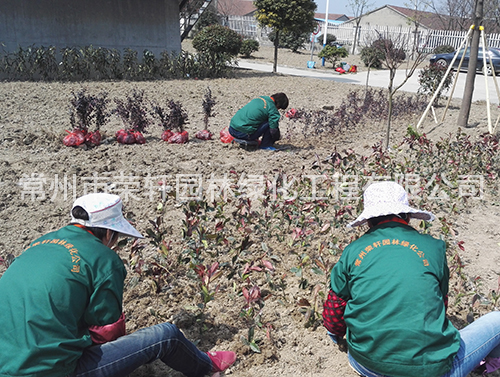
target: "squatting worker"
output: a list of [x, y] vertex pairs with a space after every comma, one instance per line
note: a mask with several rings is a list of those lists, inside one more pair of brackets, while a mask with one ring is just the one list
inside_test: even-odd
[[49, 233], [33, 242], [12, 264], [0, 279], [0, 323], [2, 327], [0, 338], [0, 376], [107, 376], [123, 377], [142, 365], [159, 359], [172, 368], [190, 376], [201, 376], [226, 369], [236, 360], [236, 355], [229, 351], [203, 353], [199, 350], [172, 324], [164, 323], [137, 331], [125, 336], [125, 320], [122, 310], [123, 289], [126, 272], [122, 260], [112, 249], [120, 236], [143, 238], [122, 215], [122, 202], [118, 196], [104, 193], [96, 193], [80, 197], [74, 203], [71, 213], [71, 224], [56, 231]]
[[273, 150], [277, 150], [272, 146], [280, 138], [279, 121], [281, 117], [279, 110], [287, 108], [289, 103], [288, 98], [285, 93], [277, 93], [270, 96], [262, 96], [254, 99], [237, 111], [230, 121], [229, 132], [235, 139], [240, 139], [250, 141], [255, 141], [262, 137], [260, 144], [260, 149]]
[[346, 333], [349, 363], [361, 376], [374, 377], [390, 376], [413, 377], [465, 376], [484, 362], [487, 372], [495, 370], [500, 360], [500, 312], [496, 311], [486, 314], [460, 331], [455, 328], [446, 316], [449, 275], [444, 241], [420, 233], [408, 224], [411, 218], [431, 221], [435, 217], [431, 213], [410, 207], [405, 189], [395, 182], [379, 182], [368, 186], [364, 194], [364, 209], [360, 216], [348, 226], [356, 227], [367, 223], [369, 229], [364, 235], [347, 246], [331, 272], [331, 289], [324, 306], [323, 316], [324, 324], [335, 343], [342, 344]]

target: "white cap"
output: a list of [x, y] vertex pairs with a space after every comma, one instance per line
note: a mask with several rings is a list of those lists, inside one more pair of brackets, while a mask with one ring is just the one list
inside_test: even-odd
[[388, 215], [397, 215], [403, 213], [409, 214], [411, 218], [415, 218], [428, 221], [434, 220], [435, 216], [431, 213], [426, 211], [415, 209], [409, 206], [408, 197], [404, 188], [395, 182], [389, 181], [384, 181], [371, 184], [364, 192], [364, 209], [356, 220], [347, 225], [349, 227], [359, 226], [365, 224], [369, 219]]
[[82, 207], [88, 214], [90, 220], [76, 219], [71, 213], [72, 223], [77, 223], [89, 227], [95, 227], [109, 229], [131, 237], [144, 238], [123, 216], [122, 209], [123, 205], [120, 197], [116, 195], [104, 193], [92, 193], [78, 198], [74, 203], [72, 209], [78, 206]]

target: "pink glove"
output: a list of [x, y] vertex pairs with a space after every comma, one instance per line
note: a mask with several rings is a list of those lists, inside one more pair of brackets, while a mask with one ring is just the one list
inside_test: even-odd
[[93, 343], [97, 344], [101, 344], [109, 342], [115, 340], [120, 337], [126, 334], [125, 323], [125, 316], [123, 312], [117, 322], [110, 324], [102, 326], [97, 326], [93, 325], [89, 327], [89, 332]]

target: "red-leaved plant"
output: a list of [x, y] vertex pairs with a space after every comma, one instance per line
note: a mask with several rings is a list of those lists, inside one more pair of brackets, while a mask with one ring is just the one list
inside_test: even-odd
[[[71, 106], [70, 115], [70, 123], [72, 127], [72, 131], [65, 130], [69, 133], [64, 137], [63, 142], [66, 146], [78, 146], [84, 144], [90, 147], [99, 145], [101, 141], [100, 127], [107, 122], [108, 115], [106, 108], [109, 101], [107, 98], [107, 93], [103, 92], [98, 95], [91, 95], [87, 94], [86, 90], [82, 89], [77, 93], [72, 92], [73, 97], [70, 101]], [[90, 127], [94, 122], [94, 131], [89, 131]]]
[[164, 130], [162, 134], [162, 140], [169, 142], [167, 143], [183, 144], [187, 142], [189, 138], [187, 131], [184, 130], [184, 126], [187, 122], [188, 118], [188, 114], [182, 107], [181, 103], [173, 100], [167, 100], [168, 113], [164, 108], [157, 104], [153, 105], [153, 114], [160, 119], [160, 126], [162, 126]]
[[204, 129], [199, 131], [195, 135], [195, 137], [202, 140], [211, 140], [213, 135], [208, 129], [209, 118], [213, 116], [212, 111], [213, 106], [215, 106], [215, 98], [212, 97], [211, 91], [208, 86], [202, 103], [204, 115]]
[[113, 111], [122, 121], [126, 128], [117, 131], [116, 134], [117, 141], [122, 144], [143, 144], [147, 141], [143, 135], [151, 122], [151, 119], [149, 118], [147, 109], [144, 102], [144, 91], [133, 90], [132, 94], [128, 96], [125, 101], [119, 99], [115, 99], [116, 107]]

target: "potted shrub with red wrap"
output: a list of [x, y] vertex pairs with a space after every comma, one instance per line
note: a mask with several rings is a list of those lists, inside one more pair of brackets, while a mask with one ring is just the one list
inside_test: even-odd
[[160, 126], [163, 127], [162, 140], [169, 142], [167, 143], [184, 144], [189, 140], [188, 132], [184, 130], [184, 125], [187, 124], [188, 116], [187, 112], [183, 109], [181, 104], [172, 100], [168, 100], [167, 103], [168, 111], [159, 105], [153, 105], [153, 113], [160, 121]]
[[212, 140], [213, 135], [208, 129], [209, 118], [215, 116], [212, 112], [213, 107], [215, 104], [215, 98], [212, 97], [211, 89], [208, 86], [202, 103], [204, 116], [204, 129], [197, 132], [194, 136], [198, 139], [205, 140]]
[[[73, 97], [70, 101], [71, 106], [70, 115], [70, 123], [72, 127], [72, 131], [65, 130], [69, 134], [64, 137], [63, 141], [64, 145], [76, 147], [76, 146], [85, 145], [88, 147], [98, 146], [101, 142], [100, 128], [108, 121], [108, 115], [106, 108], [109, 101], [107, 98], [107, 93], [103, 92], [98, 95], [93, 95], [87, 94], [86, 90], [82, 89], [77, 93], [72, 92]], [[90, 131], [91, 124], [94, 124], [94, 131]]]
[[144, 91], [133, 90], [132, 94], [127, 97], [125, 101], [119, 99], [115, 99], [116, 107], [113, 111], [122, 121], [125, 127], [125, 128], [118, 130], [115, 135], [118, 142], [122, 144], [143, 144], [147, 141], [143, 135], [151, 122], [147, 109], [144, 103]]

